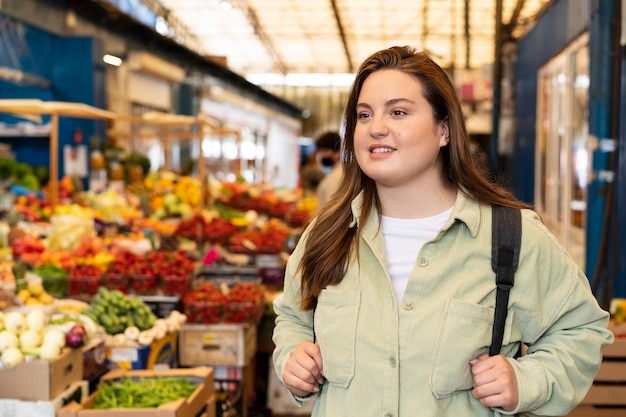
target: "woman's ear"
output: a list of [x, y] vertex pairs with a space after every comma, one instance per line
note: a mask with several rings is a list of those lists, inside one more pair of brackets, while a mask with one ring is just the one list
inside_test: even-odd
[[447, 118], [441, 122], [440, 129], [441, 129], [440, 134], [440, 146], [445, 146], [449, 144], [450, 138], [449, 120]]

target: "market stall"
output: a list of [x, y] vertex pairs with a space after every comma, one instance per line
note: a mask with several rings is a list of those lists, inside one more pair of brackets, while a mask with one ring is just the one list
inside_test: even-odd
[[0, 112], [28, 118], [46, 116], [50, 116], [51, 127], [49, 135], [50, 163], [49, 199], [52, 209], [58, 204], [59, 170], [59, 142], [58, 129], [60, 117], [67, 117], [89, 119], [96, 119], [112, 121], [119, 117], [114, 113], [81, 103], [62, 102], [54, 101], [44, 101], [37, 99], [0, 99]]
[[[150, 112], [140, 117], [119, 116], [87, 106], [26, 100], [0, 103], [0, 110], [31, 117], [51, 116], [50, 145], [51, 176], [47, 196], [52, 208], [49, 218], [33, 221], [24, 216], [24, 209], [35, 203], [28, 197], [17, 198], [8, 218], [0, 220], [8, 229], [8, 246], [1, 246], [3, 275], [0, 291], [4, 295], [2, 313], [13, 311], [21, 313], [23, 322], [31, 311], [45, 311], [45, 327], [66, 323], [63, 328], [68, 335], [70, 323], [84, 322], [86, 337], [81, 345], [58, 357], [40, 356], [41, 341], [30, 341], [35, 350], [23, 350], [6, 363], [31, 377], [30, 362], [39, 360], [39, 372], [51, 372], [55, 367], [71, 366], [77, 374], [58, 381], [41, 396], [66, 416], [79, 415], [99, 402], [94, 398], [111, 371], [150, 371], [185, 368], [211, 367], [212, 385], [222, 393], [213, 400], [219, 410], [230, 410], [244, 417], [255, 398], [250, 397], [257, 379], [256, 356], [261, 351], [267, 355], [271, 351], [270, 328], [259, 330], [267, 315], [272, 321], [271, 300], [282, 287], [285, 260], [298, 237], [305, 219], [315, 208], [314, 200], [297, 190], [276, 189], [269, 184], [248, 182], [241, 178], [234, 181], [191, 181], [189, 176], [170, 171], [164, 180], [161, 172], [153, 172], [137, 180], [126, 178], [118, 189], [101, 191], [83, 190], [73, 199], [58, 199], [58, 141], [55, 132], [59, 117], [92, 117], [110, 122], [110, 133], [125, 123], [136, 128], [133, 133], [138, 141], [155, 136], [166, 145], [173, 140], [197, 141], [200, 148], [205, 135], [232, 135], [237, 141], [242, 133], [237, 129], [222, 128], [207, 119]], [[162, 182], [167, 192], [185, 197], [194, 192], [210, 192], [210, 198], [201, 197], [189, 210], [168, 210], [163, 218], [157, 215], [170, 196], [154, 190]], [[67, 396], [67, 389], [82, 393], [79, 400], [68, 408], [55, 400], [61, 395]], [[142, 190], [149, 190], [147, 210], [140, 210], [134, 184], [142, 184]], [[197, 175], [207, 179], [206, 165], [200, 162]], [[32, 400], [8, 391], [7, 397], [22, 401]], [[0, 380], [8, 375], [0, 368]]]

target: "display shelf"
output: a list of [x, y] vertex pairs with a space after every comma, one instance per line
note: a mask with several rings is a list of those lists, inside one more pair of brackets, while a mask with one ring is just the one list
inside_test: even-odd
[[59, 138], [58, 134], [59, 122], [59, 117], [68, 117], [88, 119], [113, 120], [117, 118], [116, 114], [112, 112], [94, 107], [83, 103], [77, 103], [53, 101], [44, 101], [37, 99], [0, 99], [0, 112], [30, 119], [44, 115], [50, 116], [50, 131], [49, 135], [50, 163], [50, 178], [48, 186], [50, 206], [54, 209], [58, 202], [59, 172], [58, 156], [59, 148]]

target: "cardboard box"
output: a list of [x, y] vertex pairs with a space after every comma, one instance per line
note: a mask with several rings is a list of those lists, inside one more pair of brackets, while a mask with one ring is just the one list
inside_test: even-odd
[[0, 398], [8, 398], [33, 401], [48, 401], [60, 396], [72, 383], [83, 380], [83, 357], [81, 349], [65, 348], [57, 359], [51, 361], [39, 359], [22, 363], [11, 369], [0, 369]]
[[51, 401], [53, 405], [55, 412], [59, 410], [70, 402], [75, 401], [79, 403], [85, 400], [89, 395], [89, 381], [85, 380], [81, 380], [73, 383], [60, 395]]
[[149, 346], [107, 346], [107, 364], [110, 369], [137, 370], [151, 370], [156, 368], [165, 369], [173, 368], [177, 367], [177, 344], [178, 332], [172, 332], [160, 339], [155, 341]]
[[106, 346], [103, 338], [95, 338], [88, 341], [86, 345], [82, 347], [83, 355], [83, 380], [92, 381], [101, 377], [107, 370]]
[[248, 364], [256, 352], [257, 336], [256, 326], [245, 323], [238, 323], [234, 324], [217, 324], [213, 325], [195, 324], [184, 324], [179, 332], [179, 362], [181, 366], [196, 366], [200, 365], [223, 366], [244, 366]]
[[73, 402], [58, 411], [57, 417], [195, 417], [207, 411], [207, 406], [213, 395], [213, 370], [209, 366], [185, 369], [173, 369], [161, 371], [139, 370], [132, 371], [120, 370], [113, 370], [102, 377], [101, 384], [107, 381], [124, 377], [142, 378], [161, 377], [182, 377], [199, 378], [202, 382], [190, 397], [167, 403], [155, 408], [131, 408], [93, 409], [97, 391], [90, 395], [84, 403], [80, 404]]
[[89, 394], [88, 385], [88, 381], [80, 381], [72, 383], [68, 389], [64, 391], [61, 395], [50, 401], [31, 401], [12, 399], [0, 399], [0, 415], [3, 417], [26, 417], [35, 416], [55, 417], [56, 412], [64, 406], [70, 401], [74, 399], [78, 400], [86, 398]]

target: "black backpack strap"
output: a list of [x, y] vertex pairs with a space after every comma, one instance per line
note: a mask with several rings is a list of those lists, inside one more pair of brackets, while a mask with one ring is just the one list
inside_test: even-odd
[[492, 338], [489, 354], [491, 356], [499, 354], [501, 349], [508, 310], [509, 291], [513, 287], [515, 271], [518, 265], [521, 240], [521, 214], [520, 209], [500, 206], [492, 206], [492, 258], [491, 262], [492, 268], [496, 275], [496, 300]]

